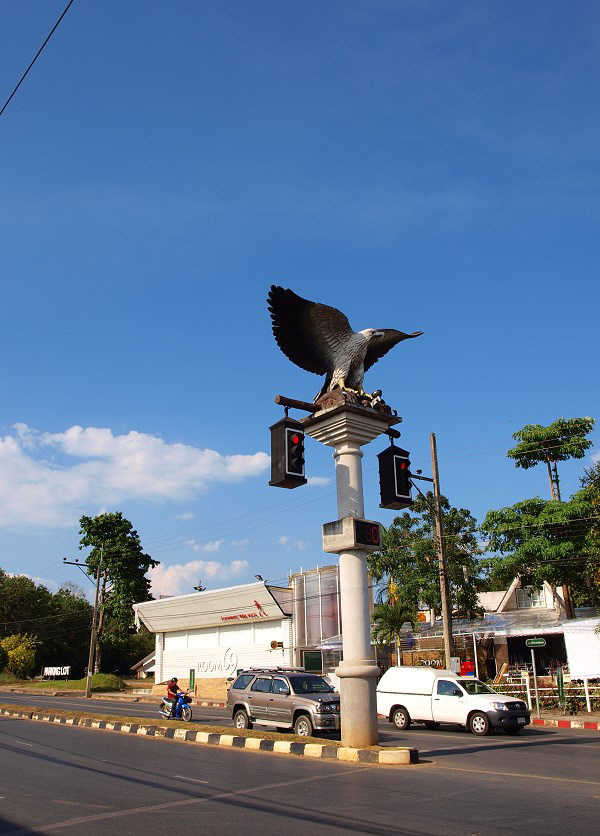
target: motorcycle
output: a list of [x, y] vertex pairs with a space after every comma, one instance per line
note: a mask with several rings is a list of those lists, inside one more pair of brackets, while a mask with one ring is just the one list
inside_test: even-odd
[[173, 716], [171, 701], [164, 697], [161, 702], [159, 709], [159, 714], [166, 719], [177, 719], [189, 722], [192, 718], [192, 712], [190, 705], [192, 699], [186, 692], [178, 692], [177, 696], [178, 698], [175, 714]]

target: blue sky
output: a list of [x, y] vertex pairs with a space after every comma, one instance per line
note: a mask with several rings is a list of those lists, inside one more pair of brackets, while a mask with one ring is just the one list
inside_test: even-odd
[[[2, 302], [0, 320], [4, 394], [0, 428], [0, 567], [56, 583], [84, 580], [61, 560], [77, 556], [79, 516], [120, 509], [138, 530], [147, 551], [163, 563], [153, 578], [155, 593], [189, 592], [199, 578], [210, 588], [264, 577], [281, 582], [290, 570], [331, 562], [320, 548], [320, 524], [336, 518], [331, 451], [309, 441], [306, 466], [313, 483], [291, 492], [268, 487], [269, 426], [281, 417], [274, 394], [312, 400], [320, 379], [291, 365], [273, 341], [264, 298], [272, 282], [344, 310], [354, 328], [383, 327], [425, 331], [420, 339], [400, 344], [366, 375], [367, 389], [379, 388], [404, 419], [401, 444], [411, 451], [413, 464], [429, 473], [429, 432], [437, 433], [442, 491], [481, 520], [487, 511], [548, 491], [545, 469], [517, 470], [505, 455], [513, 432], [526, 424], [600, 413], [597, 379], [600, 8], [589, 2], [474, 3], [367, 0], [289, 3], [266, 0], [86, 2], [76, 1], [0, 120]], [[65, 0], [6, 0], [0, 11], [0, 78], [4, 102], [65, 6]], [[395, 513], [378, 508], [376, 455], [386, 444], [378, 440], [365, 448], [366, 515], [389, 525]], [[560, 467], [564, 495], [578, 488], [578, 477], [600, 451], [598, 431], [589, 458]]]

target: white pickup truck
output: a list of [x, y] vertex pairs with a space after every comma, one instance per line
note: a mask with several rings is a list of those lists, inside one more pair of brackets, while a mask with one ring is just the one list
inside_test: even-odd
[[400, 666], [391, 668], [384, 673], [377, 686], [377, 712], [395, 725], [399, 729], [406, 730], [413, 721], [424, 723], [427, 728], [438, 728], [441, 723], [463, 724], [475, 735], [487, 735], [492, 728], [501, 728], [509, 735], [517, 734], [522, 728], [530, 723], [530, 710], [522, 700], [498, 693], [482, 682], [472, 677], [461, 677], [449, 671], [423, 667]]

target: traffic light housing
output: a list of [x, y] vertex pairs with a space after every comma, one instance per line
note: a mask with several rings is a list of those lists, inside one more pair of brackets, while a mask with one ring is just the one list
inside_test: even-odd
[[379, 468], [381, 507], [395, 510], [410, 507], [413, 503], [411, 492], [410, 453], [392, 444], [390, 447], [378, 454]]
[[271, 427], [271, 479], [268, 485], [292, 489], [306, 483], [305, 472], [304, 446], [305, 434], [301, 423], [286, 416]]

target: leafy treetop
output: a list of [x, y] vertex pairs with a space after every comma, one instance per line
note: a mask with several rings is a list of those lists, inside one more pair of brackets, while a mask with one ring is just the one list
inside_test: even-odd
[[151, 599], [150, 582], [146, 576], [147, 570], [160, 564], [143, 551], [138, 533], [121, 512], [101, 514], [95, 517], [82, 516], [80, 520], [80, 549], [88, 547], [91, 551], [87, 558], [88, 573], [93, 576], [97, 573], [98, 562], [102, 559], [102, 573], [109, 587], [101, 608], [106, 618], [103, 622], [104, 641], [120, 640], [126, 636], [133, 623], [132, 604]]
[[529, 424], [513, 434], [513, 438], [519, 442], [516, 446], [508, 451], [507, 455], [515, 460], [515, 466], [528, 469], [542, 462], [554, 462], [563, 461], [573, 458], [581, 459], [593, 443], [584, 437], [591, 432], [596, 421], [590, 417], [566, 419], [561, 418], [546, 427], [539, 424]]

